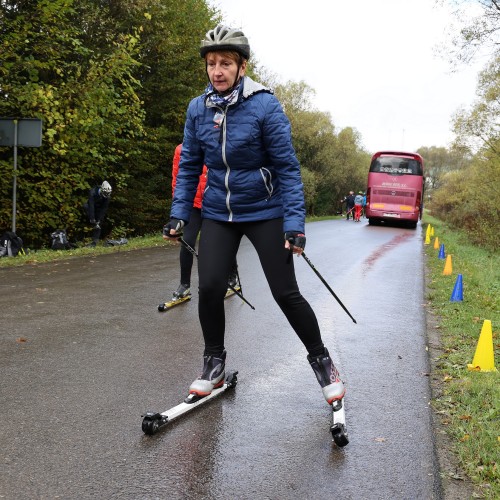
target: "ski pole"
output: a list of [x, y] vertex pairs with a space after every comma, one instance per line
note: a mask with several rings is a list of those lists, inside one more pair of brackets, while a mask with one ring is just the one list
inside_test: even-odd
[[[182, 237], [178, 237], [180, 242], [191, 254], [197, 258], [198, 258], [198, 255], [195, 249], [193, 249]], [[255, 307], [237, 290], [229, 283], [228, 284], [229, 288], [237, 295], [248, 305], [252, 308], [251, 309], [255, 310]]]
[[356, 325], [358, 323], [357, 322], [334, 292], [322, 276], [316, 269], [315, 267], [303, 251], [301, 254], [311, 268], [330, 292], [344, 310], [353, 321]]

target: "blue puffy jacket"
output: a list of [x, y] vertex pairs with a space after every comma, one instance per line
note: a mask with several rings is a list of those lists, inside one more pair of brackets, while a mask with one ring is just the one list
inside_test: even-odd
[[188, 221], [201, 172], [204, 164], [208, 167], [207, 181], [203, 199], [202, 217], [219, 221], [242, 222], [266, 220], [284, 217], [283, 231], [304, 231], [305, 215], [305, 204], [299, 164], [292, 145], [290, 124], [279, 102], [269, 89], [245, 76], [237, 101], [225, 110], [214, 105], [204, 94], [192, 100], [188, 106], [180, 165], [170, 217]]

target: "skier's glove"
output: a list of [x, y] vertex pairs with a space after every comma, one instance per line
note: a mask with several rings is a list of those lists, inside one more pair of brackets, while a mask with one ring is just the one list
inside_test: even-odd
[[[182, 236], [182, 229], [186, 223], [182, 220], [180, 220], [175, 218], [171, 218], [169, 222], [163, 227], [163, 235], [170, 238], [177, 238], [181, 236]], [[176, 233], [175, 234], [171, 234], [171, 229], [174, 229]]]
[[294, 231], [288, 231], [286, 232], [285, 233], [285, 240], [287, 240], [291, 246], [297, 247], [303, 249], [305, 248], [306, 240], [306, 238], [304, 234], [300, 232]]

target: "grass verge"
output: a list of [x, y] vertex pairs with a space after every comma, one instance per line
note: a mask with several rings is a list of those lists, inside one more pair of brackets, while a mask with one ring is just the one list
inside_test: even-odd
[[97, 255], [115, 252], [120, 252], [143, 248], [162, 247], [170, 246], [176, 244], [162, 239], [161, 232], [153, 235], [149, 235], [142, 237], [137, 237], [129, 239], [127, 244], [118, 246], [110, 246], [102, 242], [95, 247], [88, 247], [82, 246], [75, 249], [67, 250], [54, 250], [50, 249], [32, 250], [27, 249], [26, 255], [19, 255], [14, 258], [7, 258], [5, 257], [0, 259], [0, 268], [30, 264], [35, 264], [91, 255]]
[[[427, 301], [429, 309], [435, 318], [440, 332], [440, 348], [438, 357], [432, 360], [434, 387], [439, 389], [434, 391], [433, 406], [446, 430], [451, 442], [452, 450], [458, 459], [461, 468], [478, 488], [480, 498], [500, 499], [499, 450], [500, 452], [500, 371], [469, 371], [467, 365], [472, 363], [477, 347], [484, 320], [491, 320], [494, 339], [487, 352], [493, 352], [497, 360], [500, 347], [499, 339], [500, 309], [500, 255], [468, 244], [466, 234], [450, 228], [444, 223], [426, 214], [423, 226], [424, 232], [429, 223], [434, 230], [434, 235], [425, 249], [427, 256]], [[458, 302], [450, 300], [458, 274], [462, 274], [463, 300]], [[446, 261], [439, 258], [440, 245], [444, 245], [445, 255], [451, 255], [452, 275], [443, 275]], [[436, 236], [438, 240], [438, 249], [434, 248]]]
[[[75, 249], [67, 250], [55, 250], [49, 249], [32, 250], [26, 249], [26, 255], [20, 254], [14, 258], [0, 258], [0, 268], [30, 264], [34, 264], [90, 255], [95, 255], [132, 250], [136, 249], [175, 245], [177, 244], [162, 239], [161, 232], [156, 234], [139, 237], [129, 238], [127, 244], [120, 246], [110, 246], [105, 244], [105, 241], [101, 241], [99, 245], [92, 248], [82, 245]], [[343, 217], [337, 216], [323, 216], [307, 217], [307, 222], [310, 222], [333, 219], [340, 219]]]

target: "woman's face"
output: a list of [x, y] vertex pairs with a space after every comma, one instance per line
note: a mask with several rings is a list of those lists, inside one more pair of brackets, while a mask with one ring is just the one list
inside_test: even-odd
[[245, 74], [246, 66], [246, 61], [243, 61], [240, 68], [238, 68], [238, 64], [234, 57], [222, 52], [209, 52], [206, 56], [207, 73], [210, 81], [214, 88], [220, 93], [222, 93], [234, 86], [237, 80]]

